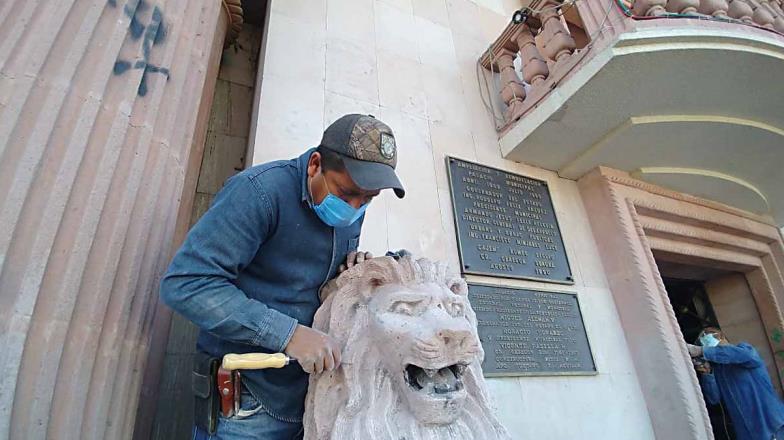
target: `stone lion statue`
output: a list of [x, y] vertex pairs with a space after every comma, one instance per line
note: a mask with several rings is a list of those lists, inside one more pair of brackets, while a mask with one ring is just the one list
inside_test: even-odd
[[355, 266], [327, 284], [321, 293], [323, 303], [315, 315], [313, 327], [330, 334], [342, 345], [342, 366], [334, 371], [311, 375], [304, 417], [304, 439], [311, 440], [387, 439], [391, 440], [446, 439], [509, 439], [509, 435], [493, 414], [481, 368], [484, 353], [478, 339], [475, 315], [467, 299], [467, 286], [464, 280], [447, 272], [445, 264], [407, 256], [396, 260], [390, 257], [375, 258]]

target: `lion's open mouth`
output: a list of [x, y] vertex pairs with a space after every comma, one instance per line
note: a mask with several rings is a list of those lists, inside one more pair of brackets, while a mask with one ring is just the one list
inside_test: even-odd
[[431, 394], [445, 394], [462, 390], [463, 388], [462, 376], [467, 366], [464, 364], [456, 364], [437, 369], [426, 369], [412, 364], [408, 364], [405, 369], [405, 378], [408, 385], [417, 391], [421, 391]]

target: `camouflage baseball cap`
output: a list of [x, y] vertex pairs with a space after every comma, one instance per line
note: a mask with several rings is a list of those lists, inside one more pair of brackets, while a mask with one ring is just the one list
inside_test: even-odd
[[392, 188], [400, 199], [404, 197], [405, 191], [394, 171], [397, 163], [397, 150], [394, 135], [391, 128], [371, 115], [349, 114], [343, 116], [329, 126], [325, 131], [322, 138], [321, 146], [340, 154], [344, 164], [352, 180], [361, 188], [367, 190], [375, 190]]

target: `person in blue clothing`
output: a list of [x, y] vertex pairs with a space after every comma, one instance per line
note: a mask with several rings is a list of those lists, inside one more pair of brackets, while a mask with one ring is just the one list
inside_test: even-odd
[[731, 344], [719, 328], [707, 327], [700, 334], [698, 341], [700, 345], [688, 345], [688, 350], [692, 358], [706, 361], [697, 367], [704, 396], [707, 402], [714, 405], [722, 402], [729, 413], [738, 440], [768, 440], [773, 439], [784, 440], [784, 406], [774, 390], [764, 362], [755, 348], [744, 341], [736, 345]]
[[[160, 295], [164, 302], [200, 328], [193, 378], [196, 412], [194, 438], [289, 440], [302, 437], [302, 419], [309, 374], [329, 371], [339, 367], [341, 348], [327, 335], [310, 327], [319, 304], [319, 289], [341, 270], [370, 258], [369, 254], [357, 251], [365, 210], [382, 189], [392, 189], [400, 199], [406, 194], [396, 174], [397, 148], [391, 128], [371, 115], [352, 114], [341, 117], [325, 130], [320, 145], [291, 160], [272, 162], [252, 167], [230, 178], [207, 211], [189, 232], [161, 282]], [[226, 354], [247, 352], [285, 353], [298, 361], [279, 369], [243, 371], [239, 406], [230, 417], [218, 416], [215, 403], [217, 388], [211, 380], [217, 360]]]

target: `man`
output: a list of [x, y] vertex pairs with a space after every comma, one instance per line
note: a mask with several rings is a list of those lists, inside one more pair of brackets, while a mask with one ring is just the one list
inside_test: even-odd
[[[206, 410], [196, 416], [194, 438], [249, 439], [292, 439], [301, 436], [304, 401], [308, 380], [307, 373], [318, 373], [338, 368], [341, 350], [328, 335], [310, 328], [314, 314], [319, 305], [319, 289], [339, 271], [371, 257], [365, 253], [356, 252], [366, 207], [382, 189], [391, 188], [402, 199], [404, 190], [394, 170], [398, 159], [394, 136], [389, 126], [369, 115], [350, 114], [342, 117], [326, 129], [320, 145], [291, 160], [271, 162], [250, 168], [229, 179], [207, 212], [191, 230], [172, 262], [161, 284], [161, 297], [167, 304], [200, 327], [196, 357], [221, 358], [225, 353], [284, 352], [298, 361], [280, 369], [243, 371], [240, 409], [230, 418], [218, 418], [217, 427], [205, 425]], [[215, 387], [207, 382], [207, 370], [198, 368], [194, 373], [194, 391], [197, 396], [197, 412], [206, 405], [203, 401]], [[212, 438], [207, 431], [218, 430]]]
[[715, 405], [723, 401], [725, 407], [729, 413], [738, 440], [753, 440], [784, 439], [784, 407], [773, 389], [766, 367], [756, 350], [749, 343], [730, 344], [724, 334], [718, 328], [706, 327], [697, 339], [701, 346], [687, 344], [691, 357], [708, 361], [697, 366], [704, 395], [708, 402]]

